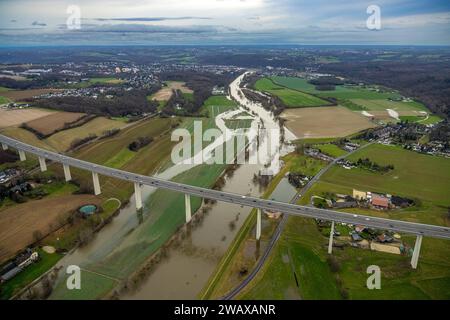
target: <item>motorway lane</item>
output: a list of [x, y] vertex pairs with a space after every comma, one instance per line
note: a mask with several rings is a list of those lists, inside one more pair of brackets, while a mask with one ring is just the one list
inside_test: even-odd
[[[10, 146], [47, 159], [107, 176], [113, 177], [150, 186], [172, 190], [195, 196], [257, 208], [282, 212], [284, 214], [308, 217], [330, 221], [342, 222], [350, 224], [356, 224], [378, 229], [389, 230], [446, 239], [450, 239], [450, 230], [446, 227], [420, 224], [402, 221], [379, 218], [360, 215], [356, 215], [335, 211], [308, 207], [274, 201], [214, 190], [197, 187], [128, 172], [99, 165], [76, 159], [53, 152], [44, 150], [18, 141], [0, 134], [0, 142], [5, 143]], [[309, 186], [317, 181], [321, 174], [311, 180]], [[341, 158], [334, 160], [330, 165], [335, 164], [333, 163]]]

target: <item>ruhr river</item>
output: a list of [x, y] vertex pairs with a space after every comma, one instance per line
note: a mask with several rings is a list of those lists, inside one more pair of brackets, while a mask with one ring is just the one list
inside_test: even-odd
[[[127, 291], [120, 296], [121, 299], [195, 299], [211, 275], [250, 212], [251, 208], [220, 202], [212, 205], [208, 213], [204, 215], [200, 224], [193, 226], [181, 245], [168, 249], [168, 254], [160, 263], [155, 266], [147, 277], [133, 290]], [[140, 223], [141, 217], [136, 213], [133, 196], [127, 206], [121, 210], [118, 216], [113, 219], [111, 223], [105, 226], [88, 245], [77, 249], [62, 259], [58, 265], [64, 269], [69, 265], [78, 265], [83, 266], [100, 261], [113, 251]], [[232, 176], [227, 178], [222, 190], [230, 192], [255, 196], [259, 196], [265, 191], [252, 182], [254, 176], [265, 166], [244, 164], [237, 168]], [[254, 112], [258, 117], [257, 121], [263, 121], [266, 128], [272, 128], [278, 126], [278, 122], [261, 106], [250, 101], [243, 96], [240, 86], [243, 74], [230, 85], [231, 96], [242, 105]], [[279, 201], [289, 201], [295, 191], [284, 178], [273, 194], [275, 199]], [[189, 170], [193, 166], [175, 165], [157, 175], [163, 178], [170, 179], [184, 171]], [[143, 198], [148, 199], [154, 191], [151, 187], [143, 187]], [[289, 151], [288, 146], [272, 155], [274, 157]], [[216, 124], [221, 127], [222, 115], [217, 115]], [[50, 298], [58, 298], [57, 295]]]

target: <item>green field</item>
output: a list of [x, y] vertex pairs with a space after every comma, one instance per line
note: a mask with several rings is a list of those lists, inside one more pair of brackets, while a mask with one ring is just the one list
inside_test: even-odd
[[109, 85], [115, 85], [120, 84], [124, 82], [124, 80], [112, 77], [93, 77], [95, 78], [91, 78], [87, 81], [83, 81], [78, 83], [72, 84], [62, 83], [63, 86], [69, 88], [86, 88], [91, 86], [100, 84]]
[[[331, 271], [326, 261], [327, 254], [323, 248], [324, 239], [319, 232], [315, 224], [312, 220], [298, 217], [291, 217], [276, 247], [260, 273], [238, 297], [240, 299], [248, 299], [252, 300], [267, 299], [302, 299], [306, 300], [317, 299], [325, 300], [330, 299], [337, 300], [342, 298], [334, 275]], [[296, 275], [298, 282], [298, 287], [295, 277]]]
[[0, 300], [8, 299], [27, 285], [39, 277], [46, 272], [58, 262], [63, 256], [57, 253], [49, 254], [39, 249], [37, 252], [39, 253], [40, 259], [38, 262], [31, 265], [12, 279], [5, 283], [0, 286]]
[[[254, 258], [246, 257], [245, 250], [246, 244], [254, 242], [254, 226], [256, 222], [256, 209], [254, 209], [249, 216], [225, 254], [214, 273], [200, 294], [201, 299], [219, 298], [228, 292], [246, 277], [238, 274], [243, 265], [250, 268], [256, 262]], [[275, 176], [264, 193], [263, 198], [269, 198], [275, 194], [280, 182], [288, 172], [299, 173], [310, 176], [317, 174], [326, 164], [325, 162], [304, 156], [291, 153], [282, 158], [286, 166]], [[289, 267], [283, 264], [276, 267], [276, 271], [271, 272], [267, 279], [274, 275], [277, 281], [270, 281], [262, 290], [258, 290], [258, 297], [246, 296], [243, 298], [270, 298], [270, 293], [274, 291], [269, 286], [280, 287], [286, 282], [293, 279]], [[275, 221], [268, 221], [267, 225], [262, 230], [261, 240], [263, 244], [268, 240], [272, 233], [275, 225]], [[289, 244], [283, 240], [283, 248], [292, 250], [293, 259], [297, 261], [302, 259], [302, 251], [298, 246]], [[294, 298], [299, 295], [295, 292], [289, 292], [288, 298]], [[315, 268], [320, 262], [316, 261], [310, 265]], [[277, 297], [284, 298], [284, 292], [279, 294], [277, 292]], [[299, 266], [303, 269], [300, 262]]]
[[427, 117], [421, 116], [423, 117], [415, 116], [399, 116], [400, 120], [414, 123], [418, 123], [426, 125], [429, 124], [434, 124], [439, 122], [443, 120], [438, 116], [432, 115], [428, 115]]
[[[391, 300], [406, 299], [450, 299], [450, 247], [445, 240], [424, 238], [418, 269], [411, 269], [409, 256], [390, 254], [348, 247], [342, 250], [334, 248], [333, 253], [339, 268], [333, 272], [326, 262], [327, 231], [321, 234], [313, 220], [304, 218], [291, 217], [276, 248], [271, 254], [270, 259], [255, 280], [251, 282], [238, 298], [249, 299], [296, 299], [387, 299]], [[326, 192], [352, 194], [353, 188], [369, 191], [385, 192], [412, 198], [416, 201], [416, 205], [410, 208], [383, 212], [366, 209], [347, 209], [348, 212], [423, 223], [449, 225], [448, 216], [450, 181], [450, 159], [423, 155], [400, 148], [374, 144], [354, 154], [349, 159], [355, 160], [361, 157], [367, 157], [380, 164], [393, 164], [395, 168], [390, 173], [382, 175], [357, 169], [347, 170], [335, 166], [323, 176], [301, 199], [299, 203], [304, 205], [308, 204], [312, 195], [321, 195]], [[382, 271], [381, 290], [368, 290], [366, 286], [367, 275], [366, 268], [371, 265], [378, 265]], [[403, 235], [403, 242], [413, 247], [415, 238], [408, 235]], [[290, 249], [293, 267], [285, 262]], [[297, 288], [292, 269], [296, 272], [299, 282]], [[337, 226], [343, 233], [342, 226]]]
[[[90, 289], [82, 292], [71, 292], [67, 290], [63, 280], [55, 289], [52, 298], [61, 299], [81, 298], [85, 299], [101, 297], [108, 293], [115, 284], [122, 280], [126, 279], [135, 271], [174, 234], [177, 229], [185, 223], [185, 203], [184, 194], [158, 189], [147, 199], [144, 209], [141, 223], [130, 232], [117, 235], [116, 244], [106, 255], [100, 254], [98, 259], [93, 259], [83, 267], [90, 272]], [[181, 174], [170, 180], [192, 185], [211, 188], [225, 169], [227, 165], [200, 165]], [[201, 118], [204, 129], [215, 127], [214, 118], [216, 114], [234, 108], [236, 104], [221, 97], [209, 98], [205, 108], [210, 113], [210, 118]], [[129, 152], [117, 148], [111, 161], [120, 163], [122, 158], [128, 158]], [[191, 198], [192, 213], [200, 207], [202, 200], [196, 197]], [[194, 118], [187, 118], [180, 126], [192, 131]], [[165, 155], [172, 150], [166, 145]], [[131, 163], [135, 163], [138, 156], [134, 156]], [[169, 119], [154, 119], [160, 121]], [[147, 149], [147, 156], [151, 155]], [[165, 162], [160, 161], [160, 166]]]
[[313, 94], [316, 94], [321, 97], [331, 97], [341, 99], [380, 99], [397, 98], [401, 96], [397, 93], [387, 92], [379, 92], [365, 88], [357, 86], [337, 85], [333, 91], [324, 91], [316, 90], [314, 85], [308, 83], [306, 79], [302, 78], [290, 77], [272, 77], [271, 79], [277, 84], [290, 89], [298, 90]]
[[222, 106], [235, 107], [238, 105], [237, 104], [234, 100], [230, 100], [226, 98], [228, 97], [221, 95], [217, 95], [219, 96], [211, 96], [204, 102], [204, 106], [206, 107], [211, 106]]
[[329, 102], [314, 96], [310, 94], [299, 91], [286, 88], [276, 84], [266, 77], [257, 81], [255, 85], [256, 89], [263, 92], [267, 92], [280, 98], [286, 106], [291, 107], [314, 107], [326, 105], [330, 104]]
[[360, 169], [346, 170], [338, 166], [334, 167], [330, 170], [322, 177], [322, 181], [338, 184], [344, 186], [353, 186], [362, 190], [393, 193], [399, 195], [408, 196], [430, 201], [432, 201], [438, 205], [450, 206], [450, 199], [448, 196], [448, 190], [450, 190], [450, 163], [449, 159], [420, 154], [415, 152], [409, 151], [396, 146], [386, 146], [379, 144], [374, 144], [351, 155], [348, 160], [356, 161], [360, 158], [367, 158], [381, 165], [393, 164], [395, 169], [386, 174], [379, 174]]
[[291, 89], [303, 91], [309, 93], [311, 93], [316, 94], [321, 92], [315, 89], [315, 85], [309, 83], [306, 79], [302, 78], [290, 77], [275, 76], [270, 78], [274, 83]]
[[133, 159], [136, 154], [136, 152], [131, 151], [127, 148], [121, 150], [119, 150], [121, 151], [112, 157], [106, 162], [103, 164], [106, 166], [114, 168], [120, 168]]
[[1, 96], [0, 97], [0, 105], [9, 103], [10, 101], [11, 103], [11, 100], [5, 97]]
[[322, 144], [320, 145], [314, 145], [313, 147], [320, 150], [321, 152], [334, 158], [337, 158], [342, 156], [346, 154], [347, 152], [337, 146], [338, 145], [332, 144]]
[[403, 111], [423, 111], [428, 112], [425, 106], [419, 103], [414, 101], [410, 102], [404, 102], [392, 101], [384, 99], [351, 99], [350, 101], [365, 108], [366, 110], [377, 111], [383, 111], [387, 109], [392, 109], [398, 111], [396, 112]]
[[61, 131], [56, 133], [44, 140], [48, 145], [57, 150], [63, 152], [67, 151], [70, 147], [72, 142], [76, 139], [80, 139], [93, 135], [100, 136], [106, 131], [114, 129], [119, 129], [127, 125], [122, 121], [118, 121], [110, 119], [103, 117], [97, 117], [90, 121], [79, 127]]
[[426, 125], [431, 124], [435, 124], [441, 122], [443, 119], [438, 116], [434, 115], [429, 115], [427, 119], [422, 120], [418, 121], [422, 124]]
[[88, 82], [91, 84], [119, 84], [123, 82], [123, 80], [116, 78], [110, 77], [106, 77], [102, 78], [98, 77], [99, 78], [90, 78]]
[[358, 87], [354, 87], [338, 86], [335, 91], [322, 91], [318, 95], [322, 97], [330, 97], [338, 99], [359, 99], [376, 100], [380, 100], [392, 98], [397, 98], [400, 96], [398, 93], [386, 92], [379, 92], [365, 88]]

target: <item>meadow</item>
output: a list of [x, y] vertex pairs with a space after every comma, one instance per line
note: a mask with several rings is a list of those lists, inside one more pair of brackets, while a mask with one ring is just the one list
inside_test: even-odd
[[[144, 217], [143, 222], [118, 245], [106, 258], [94, 261], [85, 266], [85, 270], [90, 270], [89, 275], [92, 279], [92, 290], [82, 292], [82, 298], [96, 298], [101, 297], [108, 293], [113, 285], [122, 280], [126, 279], [134, 272], [158, 249], [164, 244], [185, 221], [185, 211], [184, 194], [158, 189], [146, 201], [143, 213]], [[226, 165], [199, 165], [173, 178], [172, 181], [198, 186], [211, 188], [215, 183], [218, 177], [224, 172]], [[204, 129], [215, 127], [214, 118], [216, 114], [234, 108], [235, 103], [223, 101], [223, 97], [213, 97], [204, 107], [209, 110], [210, 118], [202, 118]], [[79, 297], [80, 293], [66, 291], [63, 281], [56, 289], [52, 297], [66, 299]], [[159, 170], [164, 169], [164, 163], [168, 163], [171, 143], [164, 139], [165, 143], [164, 157], [158, 158]], [[192, 212], [197, 211], [203, 201], [199, 198], [192, 197], [191, 202]], [[193, 118], [187, 118], [179, 126], [192, 130]], [[115, 146], [115, 153], [125, 158], [129, 157], [129, 152]], [[136, 154], [132, 159], [131, 164], [136, 164], [138, 160]], [[156, 119], [153, 121], [177, 121], [173, 119]], [[93, 150], [84, 150], [87, 154], [91, 154]], [[130, 171], [129, 167], [125, 166], [121, 168]], [[104, 143], [109, 144], [116, 144], [116, 142]], [[145, 153], [150, 156], [148, 149]], [[142, 130], [137, 131], [142, 135]], [[82, 159], [84, 154], [79, 154]], [[95, 161], [101, 161], [98, 157]], [[116, 184], [116, 189], [120, 188]]]
[[334, 90], [325, 90], [327, 91], [318, 90], [304, 78], [288, 77], [271, 77], [275, 83], [290, 89], [298, 90], [317, 95], [324, 98], [330, 97], [340, 99], [356, 99], [360, 98], [365, 99], [380, 99], [397, 98], [401, 96], [398, 93], [392, 92], [379, 92], [358, 86], [337, 85]]
[[[255, 236], [256, 210], [254, 208], [225, 254], [214, 273], [211, 277], [199, 296], [202, 299], [219, 298], [226, 294], [245, 278], [246, 275], [240, 274], [240, 270], [244, 267], [251, 269], [256, 262], [254, 255], [248, 256], [247, 249], [249, 247], [255, 246]], [[273, 179], [265, 191], [263, 197], [267, 199], [277, 194], [277, 188], [282, 180], [288, 172], [300, 173], [305, 175], [312, 176], [318, 173], [326, 164], [325, 162], [308, 157], [299, 155], [294, 152], [283, 157], [285, 165], [282, 169]], [[280, 288], [284, 286], [286, 279], [294, 279], [289, 265], [282, 264], [276, 267], [267, 274], [267, 279], [278, 279], [264, 284], [264, 288], [258, 291], [258, 298], [266, 299], [281, 298], [279, 299], [288, 298], [292, 299], [299, 298], [299, 294], [297, 290], [277, 290], [274, 288]], [[261, 237], [261, 249], [262, 251], [272, 234], [277, 221], [273, 221], [263, 216], [262, 232]], [[288, 249], [292, 251], [294, 260], [302, 259], [301, 251], [293, 247]], [[292, 247], [281, 238], [277, 246], [278, 247], [282, 241], [285, 248]], [[244, 294], [238, 298], [250, 299], [254, 297]], [[265, 265], [269, 265], [275, 259], [271, 257]], [[256, 282], [251, 282], [249, 288]], [[313, 265], [317, 262], [311, 264], [312, 267], [318, 267]], [[286, 295], [284, 291], [289, 291]], [[259, 280], [260, 275], [256, 276]]]
[[25, 122], [31, 121], [56, 113], [53, 111], [44, 109], [32, 108], [28, 108], [26, 109], [16, 109], [12, 110], [6, 109], [0, 109], [0, 128], [12, 127], [13, 126], [18, 126]]
[[82, 113], [62, 112], [55, 112], [46, 116], [27, 122], [26, 121], [26, 125], [36, 131], [45, 136], [49, 135], [58, 130], [63, 129], [65, 125], [76, 122], [86, 114]]
[[54, 134], [45, 140], [51, 147], [59, 151], [67, 151], [70, 147], [72, 142], [76, 139], [82, 139], [91, 135], [95, 135], [100, 136], [106, 131], [114, 129], [119, 129], [127, 125], [125, 122], [113, 120], [103, 117], [98, 117], [79, 127], [74, 128], [58, 132]]
[[339, 104], [347, 108], [352, 111], [366, 111], [372, 115], [375, 119], [385, 122], [396, 122], [386, 110], [389, 109], [395, 110], [399, 115], [401, 120], [408, 120], [411, 122], [418, 122], [424, 124], [433, 124], [443, 120], [435, 115], [431, 115], [429, 110], [422, 103], [415, 101], [400, 101], [401, 96], [398, 92], [384, 88], [380, 88], [376, 86], [369, 87], [361, 86], [337, 85], [334, 90], [322, 91], [317, 89], [304, 78], [273, 76], [271, 79], [274, 83], [288, 89], [298, 90], [324, 98], [333, 98], [337, 99]]
[[375, 173], [361, 169], [346, 170], [340, 167], [336, 166], [331, 169], [323, 176], [321, 180], [326, 182], [333, 183], [344, 186], [351, 186], [363, 190], [385, 192], [431, 201], [437, 205], [450, 206], [450, 199], [448, 196], [448, 190], [450, 190], [450, 163], [449, 159], [416, 153], [396, 146], [387, 146], [379, 144], [374, 144], [351, 155], [348, 159], [352, 161], [356, 161], [360, 158], [367, 158], [381, 165], [385, 165], [392, 164], [395, 169], [385, 174]]
[[9, 103], [11, 100], [5, 97], [1, 96], [0, 97], [0, 105]]
[[334, 144], [321, 144], [319, 145], [315, 145], [312, 147], [319, 149], [320, 151], [321, 152], [334, 158], [337, 158], [342, 156], [346, 154], [347, 152], [336, 145]]
[[[256, 278], [239, 294], [238, 299], [386, 299], [390, 300], [409, 299], [450, 299], [450, 248], [447, 241], [424, 237], [418, 270], [411, 269], [409, 256], [390, 254], [348, 247], [342, 249], [334, 248], [333, 253], [337, 267], [332, 269], [327, 262], [327, 234], [320, 233], [314, 220], [300, 217], [290, 217], [281, 237], [265, 265]], [[449, 225], [447, 209], [450, 205], [450, 200], [446, 192], [450, 187], [450, 159], [426, 156], [399, 148], [375, 144], [368, 147], [352, 155], [350, 159], [354, 160], [360, 157], [367, 157], [381, 164], [393, 163], [396, 168], [388, 175], [364, 172], [358, 169], [347, 170], [335, 166], [329, 171], [300, 199], [299, 204], [307, 205], [312, 195], [321, 195], [326, 192], [352, 194], [353, 188], [403, 195], [415, 199], [417, 204], [411, 208], [383, 212], [365, 209], [347, 209], [348, 212], [425, 223]], [[381, 290], [368, 290], [366, 286], [367, 275], [366, 268], [371, 265], [378, 265], [382, 270]], [[415, 237], [408, 235], [402, 235], [403, 241], [410, 247], [414, 245]]]
[[276, 84], [266, 77], [257, 81], [255, 85], [255, 88], [260, 91], [267, 92], [276, 96], [280, 98], [287, 107], [316, 107], [330, 104], [330, 102], [319, 98], [310, 94], [303, 92], [282, 87]]

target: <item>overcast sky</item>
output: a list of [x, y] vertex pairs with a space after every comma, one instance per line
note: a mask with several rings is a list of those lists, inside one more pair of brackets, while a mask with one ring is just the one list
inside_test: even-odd
[[[0, 0], [0, 46], [25, 45], [63, 45], [150, 44], [316, 44], [365, 44], [450, 45], [450, 0], [376, 0], [372, 1], [356, 0], [170, 0]], [[369, 30], [365, 24], [369, 16], [366, 11], [369, 5], [378, 5], [381, 10], [381, 30]], [[70, 15], [67, 11], [69, 5], [77, 5], [81, 13], [81, 28], [77, 30], [68, 30], [67, 21]]]

